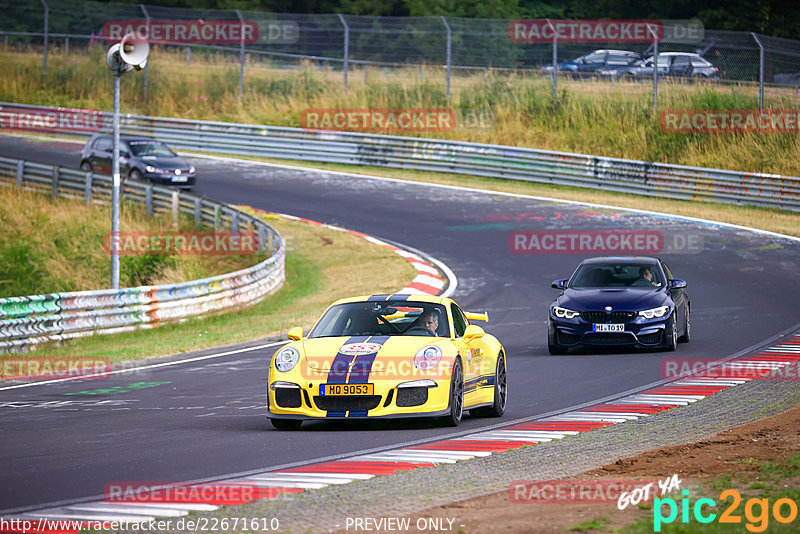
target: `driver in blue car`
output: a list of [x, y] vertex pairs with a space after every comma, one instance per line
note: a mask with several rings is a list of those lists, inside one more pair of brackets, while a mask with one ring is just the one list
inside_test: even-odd
[[651, 268], [647, 266], [644, 266], [639, 269], [639, 274], [640, 278], [634, 282], [633, 286], [652, 286], [657, 287], [659, 284], [655, 282], [653, 278], [653, 274]]

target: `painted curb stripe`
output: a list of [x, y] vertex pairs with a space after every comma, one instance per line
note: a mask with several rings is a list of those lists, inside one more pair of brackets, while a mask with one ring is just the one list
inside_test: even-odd
[[[800, 335], [794, 334], [787, 340], [750, 354], [724, 362], [737, 376], [689, 376], [608, 402], [600, 403], [561, 414], [490, 430], [398, 449], [362, 455], [279, 470], [216, 483], [221, 484], [245, 484], [257, 486], [256, 499], [275, 498], [288, 493], [299, 493], [309, 490], [408, 471], [498, 454], [509, 450], [538, 444], [656, 414], [689, 404], [748, 381], [761, 378], [765, 372], [781, 372], [786, 366], [800, 361]], [[204, 504], [160, 503], [153, 503], [111, 504], [97, 502], [48, 509], [20, 514], [20, 518], [30, 519], [113, 520], [143, 521], [148, 518], [182, 516]], [[205, 505], [205, 510], [218, 509], [213, 505]]]

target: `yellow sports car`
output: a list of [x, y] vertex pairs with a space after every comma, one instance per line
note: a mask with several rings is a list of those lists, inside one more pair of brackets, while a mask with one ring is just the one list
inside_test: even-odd
[[298, 429], [303, 421], [340, 418], [440, 417], [447, 425], [458, 426], [465, 408], [474, 416], [500, 417], [504, 414], [507, 398], [507, 380], [505, 352], [500, 341], [469, 320], [488, 321], [488, 314], [466, 313], [450, 298], [424, 295], [395, 294], [366, 296], [342, 299], [331, 304], [305, 339], [299, 326], [288, 331], [290, 342], [275, 352], [270, 364], [267, 401], [268, 416], [276, 429]]

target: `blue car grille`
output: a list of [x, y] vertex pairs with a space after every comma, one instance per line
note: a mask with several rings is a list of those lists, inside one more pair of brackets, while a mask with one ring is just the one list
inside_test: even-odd
[[629, 322], [636, 318], [637, 312], [619, 311], [608, 312], [602, 311], [588, 311], [581, 313], [581, 317], [588, 322], [595, 323], [622, 323]]
[[619, 345], [632, 344], [636, 343], [636, 338], [630, 333], [586, 333], [583, 338], [583, 343], [595, 345]]

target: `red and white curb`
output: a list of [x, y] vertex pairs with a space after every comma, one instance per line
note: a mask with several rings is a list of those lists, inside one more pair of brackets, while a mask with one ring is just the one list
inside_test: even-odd
[[[557, 415], [458, 437], [386, 451], [371, 453], [210, 483], [213, 487], [245, 485], [258, 488], [256, 499], [271, 499], [287, 493], [295, 493], [423, 468], [486, 456], [541, 443], [655, 414], [692, 403], [737, 385], [762, 377], [764, 372], [782, 370], [791, 365], [800, 365], [800, 331], [777, 344], [725, 362], [727, 368], [735, 370], [735, 376], [681, 378], [610, 402], [606, 402]], [[161, 518], [180, 517], [194, 511], [211, 511], [217, 509], [217, 505], [197, 503], [149, 503], [123, 504], [95, 502], [44, 509], [17, 515], [17, 519], [35, 521], [41, 518], [92, 521], [117, 521], [140, 522]], [[783, 379], [800, 379], [795, 371]]]
[[[449, 296], [454, 291], [457, 284], [457, 280], [453, 272], [445, 265], [435, 260], [436, 265], [413, 252], [393, 245], [367, 234], [320, 222], [287, 214], [275, 213], [273, 215], [288, 219], [309, 223], [332, 230], [344, 232], [363, 238], [374, 244], [388, 248], [397, 254], [407, 259], [412, 266], [417, 270], [418, 274], [407, 286], [395, 292], [399, 294], [423, 294]], [[258, 213], [270, 214], [263, 210], [249, 208]]]

